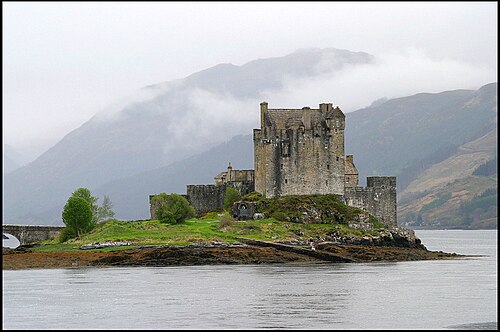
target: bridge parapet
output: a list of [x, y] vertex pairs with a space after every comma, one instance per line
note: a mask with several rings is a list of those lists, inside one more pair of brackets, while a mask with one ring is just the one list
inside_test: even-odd
[[6, 233], [10, 234], [14, 236], [19, 240], [21, 245], [39, 242], [45, 240], [53, 238], [59, 234], [61, 230], [65, 228], [64, 226], [49, 226], [27, 225], [2, 225], [2, 233]]

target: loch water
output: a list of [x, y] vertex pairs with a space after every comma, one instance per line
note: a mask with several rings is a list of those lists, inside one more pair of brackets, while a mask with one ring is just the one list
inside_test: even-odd
[[124, 267], [12, 270], [3, 270], [3, 329], [497, 329], [497, 230], [417, 230], [416, 234], [428, 249], [433, 250], [483, 256], [456, 260], [362, 263], [280, 264], [260, 265], [218, 265], [179, 267]]

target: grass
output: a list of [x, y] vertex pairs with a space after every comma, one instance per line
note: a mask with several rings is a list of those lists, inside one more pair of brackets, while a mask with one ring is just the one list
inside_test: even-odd
[[102, 223], [90, 233], [82, 235], [80, 239], [73, 239], [61, 244], [56, 240], [43, 241], [40, 246], [33, 247], [33, 251], [78, 251], [81, 245], [95, 242], [118, 241], [133, 241], [137, 245], [97, 249], [91, 251], [110, 251], [128, 249], [143, 246], [155, 246], [160, 245], [183, 246], [190, 244], [208, 243], [215, 241], [230, 243], [239, 243], [238, 238], [243, 237], [257, 240], [272, 241], [307, 241], [311, 239], [323, 238], [334, 233], [343, 236], [361, 236], [373, 234], [377, 231], [372, 232], [352, 229], [343, 224], [303, 224], [281, 221], [271, 218], [258, 220], [240, 221], [232, 220], [227, 213], [219, 217], [217, 213], [210, 213], [201, 218], [187, 220], [180, 224], [172, 225], [162, 223], [156, 220], [136, 222], [112, 220]]
[[[157, 246], [161, 245], [180, 246], [191, 244], [200, 244], [214, 242], [237, 243], [241, 237], [257, 240], [270, 241], [298, 241], [302, 242], [322, 238], [327, 238], [332, 235], [341, 236], [356, 236], [375, 235], [379, 229], [385, 228], [376, 218], [364, 211], [345, 205], [334, 195], [283, 196], [272, 199], [266, 199], [256, 193], [245, 196], [245, 200], [256, 203], [258, 212], [264, 212], [267, 219], [240, 221], [236, 221], [226, 212], [211, 212], [200, 218], [194, 218], [175, 225], [162, 223], [158, 220], [140, 221], [122, 221], [111, 219], [99, 224], [94, 230], [89, 233], [82, 235], [80, 239], [71, 239], [64, 243], [60, 243], [56, 240], [42, 242], [40, 246], [34, 247], [33, 251], [77, 251], [81, 245], [97, 242], [120, 241], [135, 242], [132, 246], [115, 247], [91, 250], [95, 251], [107, 251], [120, 250], [142, 246]], [[353, 229], [347, 225], [349, 220], [354, 220], [361, 214], [368, 216], [374, 230], [368, 231]], [[307, 217], [312, 212], [320, 217]]]

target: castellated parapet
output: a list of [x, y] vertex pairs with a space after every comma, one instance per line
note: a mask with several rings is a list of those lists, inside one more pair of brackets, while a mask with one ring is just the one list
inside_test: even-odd
[[347, 205], [365, 210], [378, 218], [381, 223], [391, 227], [397, 227], [397, 218], [396, 177], [392, 176], [382, 177], [384, 176], [378, 176], [374, 177], [367, 177], [367, 185], [365, 188], [359, 187], [345, 187], [344, 200]]

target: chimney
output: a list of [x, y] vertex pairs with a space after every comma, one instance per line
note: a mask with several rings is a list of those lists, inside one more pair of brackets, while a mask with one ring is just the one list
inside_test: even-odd
[[264, 116], [265, 116], [265, 112], [267, 112], [268, 108], [268, 103], [264, 101], [260, 103], [260, 111], [261, 129], [263, 130], [265, 125]]

